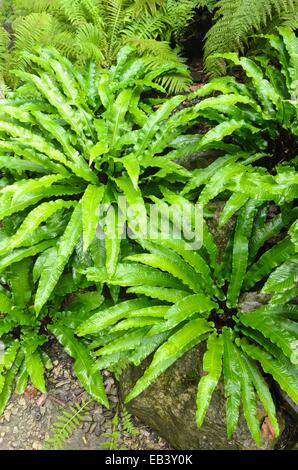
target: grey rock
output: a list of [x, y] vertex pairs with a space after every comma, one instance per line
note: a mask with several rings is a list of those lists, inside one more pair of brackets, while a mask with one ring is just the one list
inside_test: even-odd
[[[146, 390], [127, 405], [128, 411], [141, 419], [144, 423], [152, 428], [176, 449], [185, 450], [244, 450], [257, 449], [251, 437], [242, 413], [239, 420], [239, 426], [233, 438], [228, 441], [226, 434], [225, 401], [222, 381], [215, 391], [202, 428], [198, 429], [195, 419], [197, 385], [199, 377], [203, 375], [202, 364], [202, 356], [205, 346], [202, 345], [188, 352], [163, 374]], [[121, 396], [124, 397], [144, 371], [145, 365], [128, 368], [124, 373], [119, 383]], [[268, 440], [263, 436], [262, 449], [273, 449], [276, 441], [272, 439]], [[261, 424], [266, 415], [263, 409], [259, 405], [258, 414]], [[283, 429], [283, 419], [280, 420], [281, 429]]]
[[197, 152], [185, 157], [178, 158], [174, 161], [178, 164], [189, 170], [192, 170], [200, 168], [204, 168], [208, 166], [216, 160], [223, 153], [219, 151], [209, 150], [207, 151]]
[[244, 313], [253, 311], [262, 306], [267, 304], [271, 297], [271, 295], [259, 293], [257, 292], [247, 292], [241, 296], [239, 304], [239, 309]]
[[298, 406], [277, 384], [276, 387], [279, 397], [280, 401], [291, 417], [297, 424], [298, 427]]

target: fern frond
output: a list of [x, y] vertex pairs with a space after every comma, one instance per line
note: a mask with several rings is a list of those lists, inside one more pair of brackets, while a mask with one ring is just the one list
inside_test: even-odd
[[132, 436], [135, 436], [137, 433], [137, 431], [132, 421], [132, 417], [125, 406], [124, 404], [121, 408], [121, 427], [123, 431]]
[[13, 24], [15, 37], [15, 44], [14, 48], [15, 52], [14, 57], [14, 66], [19, 69], [23, 69], [26, 65], [26, 61], [24, 57], [24, 52], [31, 52], [38, 43], [40, 47], [44, 47], [50, 45], [61, 50], [61, 52], [71, 51], [75, 54], [74, 38], [70, 31], [67, 30], [56, 18], [45, 12], [41, 13], [33, 13], [24, 17], [20, 17], [15, 20]]
[[114, 0], [110, 1], [108, 0], [104, 0], [105, 10], [106, 8], [107, 29], [108, 39], [109, 45], [107, 53], [107, 57], [108, 63], [112, 63], [111, 62], [115, 56], [115, 47], [118, 46], [118, 39], [124, 27], [125, 21], [126, 19], [125, 10], [129, 5], [129, 0]]
[[[170, 62], [181, 63], [180, 51], [171, 49], [170, 43], [177, 31], [187, 24], [197, 3], [205, 3], [192, 0], [185, 0], [181, 2], [169, 1], [140, 0], [136, 3], [131, 0], [104, 0], [100, 2], [96, 0], [30, 0], [25, 4], [19, 0], [14, 1], [14, 11], [11, 15], [14, 39], [13, 47], [8, 51], [13, 65], [11, 68], [5, 53], [8, 49], [7, 45], [3, 46], [3, 59], [5, 70], [12, 68], [24, 70], [30, 66], [24, 58], [24, 53], [30, 52], [36, 47], [55, 47], [67, 57], [83, 66], [91, 59], [95, 60], [99, 66], [111, 66], [115, 61], [119, 51], [127, 42], [150, 41], [147, 46], [143, 43], [138, 52], [139, 57], [143, 55], [147, 58], [151, 55], [152, 63], [148, 62], [148, 67], [155, 67], [157, 63], [157, 57], [163, 52], [159, 62]], [[187, 89], [190, 82], [188, 73], [176, 73], [171, 83], [169, 79], [170, 73], [163, 81], [171, 93]], [[178, 8], [179, 28], [177, 24], [177, 16], [172, 8]], [[168, 42], [167, 51], [165, 49], [165, 42]]]
[[83, 23], [77, 30], [75, 42], [78, 52], [77, 51], [78, 61], [82, 63], [86, 63], [90, 59], [95, 59], [99, 63], [105, 63], [104, 52], [106, 48], [106, 43], [105, 36], [104, 32], [95, 25], [91, 23]]
[[51, 435], [45, 443], [44, 446], [44, 450], [61, 450], [66, 442], [80, 426], [90, 408], [91, 400], [80, 403], [75, 403], [74, 406], [70, 406], [68, 410], [64, 410], [58, 417], [52, 426], [50, 431]]
[[210, 7], [210, 2], [206, 1], [194, 0], [166, 0], [165, 7], [164, 6], [166, 20], [171, 26], [176, 36], [180, 36], [192, 19], [195, 13], [195, 9], [198, 7], [202, 7], [209, 5]]
[[[243, 51], [250, 37], [251, 36], [262, 29], [262, 32], [270, 31], [275, 26], [283, 24], [287, 18], [292, 18], [297, 15], [298, 5], [298, 0], [221, 0], [216, 3], [215, 23], [208, 32], [206, 36], [205, 51], [205, 67], [209, 74], [214, 76], [224, 74], [225, 70], [225, 63], [214, 58], [213, 54], [235, 51]], [[295, 26], [295, 19], [292, 25]]]
[[153, 15], [146, 14], [141, 17], [135, 22], [129, 22], [126, 27], [122, 30], [121, 35], [126, 39], [134, 38], [139, 40], [146, 39], [151, 39], [156, 38], [163, 33], [163, 32], [167, 27], [167, 23], [162, 12], [158, 12]]
[[7, 78], [8, 67], [10, 62], [10, 58], [8, 50], [10, 40], [8, 32], [2, 27], [0, 27], [0, 99], [4, 98], [8, 90], [8, 88], [5, 84], [5, 82]]

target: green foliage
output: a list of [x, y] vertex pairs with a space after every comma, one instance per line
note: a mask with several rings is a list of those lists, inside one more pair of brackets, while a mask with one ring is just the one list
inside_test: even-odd
[[[151, 88], [160, 87], [152, 83], [151, 78], [162, 75], [164, 70], [173, 66], [164, 66], [148, 76], [142, 60], [131, 61], [131, 48], [121, 50], [118, 66], [97, 75], [93, 63], [84, 76], [72, 71], [70, 63], [55, 51], [45, 51], [39, 55], [29, 55], [39, 69], [39, 75], [21, 73], [25, 84], [9, 99], [1, 104], [1, 145], [7, 160], [3, 161], [4, 172], [14, 176], [14, 183], [5, 185], [1, 190], [0, 201], [1, 218], [7, 222], [16, 218], [16, 214], [21, 210], [13, 235], [4, 237], [0, 246], [2, 268], [14, 262], [43, 250], [43, 269], [36, 278], [38, 285], [34, 308], [38, 314], [50, 296], [82, 236], [84, 241], [83, 248], [86, 252], [92, 243], [99, 220], [98, 205], [101, 200], [107, 205], [116, 203], [119, 192], [123, 192], [129, 201], [137, 194], [140, 202], [144, 205], [138, 185], [141, 174], [145, 169], [153, 166], [153, 155], [167, 147], [172, 135], [165, 136], [166, 129], [155, 136], [155, 150], [152, 146], [152, 139], [156, 129], [164, 123], [171, 112], [182, 100], [180, 96], [164, 104], [156, 111], [149, 105], [142, 111], [141, 93]], [[110, 274], [114, 272], [119, 252], [120, 233], [111, 241], [107, 239], [105, 248], [108, 254], [107, 267]], [[169, 171], [184, 176], [187, 172], [173, 162]], [[154, 160], [154, 166], [165, 167], [168, 158]], [[38, 168], [22, 165], [38, 161]], [[108, 181], [100, 182], [103, 173]], [[178, 126], [173, 131], [174, 135], [180, 132]], [[10, 165], [15, 162], [13, 171]], [[51, 196], [53, 201], [46, 201]]]
[[[92, 62], [84, 75], [72, 69], [70, 62], [53, 50], [45, 50], [38, 54], [27, 54], [36, 69], [36, 74], [19, 72], [24, 84], [9, 98], [1, 103], [0, 145], [3, 150], [3, 171], [7, 177], [0, 192], [0, 216], [7, 223], [17, 220], [12, 231], [0, 241], [0, 269], [41, 252], [34, 282], [38, 284], [34, 304], [37, 315], [51, 296], [63, 272], [77, 255], [85, 267], [94, 264], [98, 267], [105, 267], [112, 284], [117, 285], [117, 276], [121, 275], [121, 263], [118, 267], [122, 231], [125, 222], [134, 230], [134, 207], [137, 203], [145, 218], [146, 210], [143, 194], [160, 192], [159, 185], [166, 177], [176, 185], [184, 182], [190, 173], [175, 162], [176, 158], [185, 155], [185, 148], [180, 143], [186, 129], [198, 122], [208, 106], [208, 98], [192, 108], [175, 110], [186, 98], [176, 96], [156, 106], [154, 101], [142, 99], [142, 92], [161, 87], [151, 81], [176, 65], [164, 65], [148, 75], [142, 61], [132, 59], [133, 49], [125, 48], [120, 51], [117, 65], [98, 74]], [[120, 212], [118, 221], [98, 212], [99, 202], [117, 207], [119, 194], [125, 196], [128, 210]], [[230, 150], [230, 145], [218, 142], [218, 136], [207, 132], [196, 144], [196, 148], [217, 147]], [[107, 233], [104, 243], [93, 238], [98, 229]], [[237, 160], [248, 156], [235, 146], [232, 150]], [[193, 273], [186, 274], [189, 287], [193, 286]], [[97, 250], [103, 251], [103, 259], [95, 259]], [[177, 259], [168, 260], [174, 267]], [[131, 272], [131, 276], [139, 276], [138, 272]], [[150, 275], [148, 269], [146, 278], [149, 283]]]
[[[14, 264], [2, 273], [0, 283], [0, 337], [5, 346], [4, 353], [0, 359], [0, 414], [2, 414], [9, 399], [15, 382], [18, 393], [23, 393], [30, 379], [33, 386], [43, 393], [45, 392], [45, 381], [44, 376], [46, 368], [51, 368], [51, 362], [46, 354], [41, 352], [40, 347], [47, 341], [47, 337], [40, 332], [41, 322], [37, 320], [32, 307], [32, 279], [30, 274], [32, 269], [32, 261], [27, 258]], [[14, 332], [19, 330], [18, 337]]]
[[[279, 163], [284, 163], [277, 171], [286, 173], [291, 169], [284, 166], [287, 164], [295, 167], [297, 158], [297, 136], [298, 132], [297, 109], [297, 55], [298, 41], [293, 32], [285, 28], [279, 28], [279, 34], [266, 36], [266, 41], [271, 46], [269, 55], [259, 54], [252, 58], [239, 57], [233, 52], [223, 56], [244, 71], [244, 81], [231, 76], [212, 80], [190, 96], [202, 100], [195, 107], [204, 107], [204, 118], [212, 127], [202, 139], [189, 144], [188, 151], [193, 152], [201, 149], [202, 141], [206, 142], [209, 135], [214, 139], [220, 140], [229, 138], [229, 142], [239, 146], [241, 150], [250, 151], [250, 157], [243, 163], [248, 166], [247, 172], [256, 171], [248, 165], [262, 159], [270, 169]], [[233, 181], [233, 192], [246, 192], [248, 187], [246, 179], [250, 175], [243, 175], [244, 168], [234, 166], [236, 155], [234, 159], [230, 158], [218, 159], [209, 167], [195, 171], [193, 177], [185, 188], [185, 193], [211, 178], [210, 186], [201, 202], [207, 202], [210, 190], [213, 198], [224, 186], [227, 180]], [[268, 187], [267, 199], [276, 199], [276, 195], [270, 194], [270, 187], [261, 183], [271, 183], [273, 177], [260, 175], [253, 185], [251, 197], [258, 197], [261, 184], [265, 191]], [[232, 206], [229, 210], [237, 209], [245, 201], [239, 198], [239, 194], [235, 194], [231, 200]], [[280, 174], [280, 183], [285, 186], [291, 191], [291, 187]], [[270, 157], [272, 161], [265, 161], [264, 157]], [[209, 97], [215, 91], [217, 96]]]
[[232, 52], [243, 52], [245, 47], [253, 35], [261, 33], [271, 33], [275, 26], [287, 26], [294, 30], [298, 28], [298, 4], [296, 0], [220, 0], [215, 5], [214, 24], [208, 32], [205, 39], [205, 66], [210, 75], [224, 75], [226, 70], [224, 61], [218, 60], [213, 54]]
[[[125, 45], [136, 46], [135, 55], [143, 57], [147, 67], [151, 70], [168, 62], [176, 63], [176, 70], [163, 76], [162, 84], [171, 92], [187, 89], [190, 83], [190, 76], [178, 49], [172, 49], [170, 44], [172, 40], [179, 37], [193, 16], [196, 6], [205, 6], [208, 2], [200, 0], [172, 0], [152, 1], [140, 0], [136, 2], [129, 0], [106, 0], [99, 2], [95, 0], [56, 0], [52, 1], [44, 0], [33, 0], [24, 2], [19, 0], [14, 0], [11, 11], [11, 18], [14, 37], [13, 48], [10, 52], [9, 61], [6, 60], [5, 38], [3, 38], [3, 51], [2, 56], [7, 68], [11, 67], [25, 69], [29, 65], [25, 52], [31, 52], [34, 47], [54, 47], [69, 58], [84, 67], [90, 59], [95, 60], [99, 66], [111, 66], [115, 61], [120, 48]], [[0, 37], [0, 55], [2, 42]]]
[[[0, 164], [2, 176], [0, 191], [0, 336], [7, 348], [0, 361], [0, 409], [2, 413], [15, 383], [17, 392], [23, 393], [29, 379], [39, 391], [45, 392], [44, 369], [48, 361], [40, 347], [48, 340], [47, 333], [53, 334], [73, 359], [75, 373], [92, 398], [109, 406], [99, 370], [110, 369], [118, 375], [130, 363], [137, 365], [153, 353], [152, 362], [130, 392], [126, 400], [132, 400], [186, 352], [201, 343], [208, 344], [203, 360], [204, 375], [198, 384], [196, 420], [201, 427], [218, 381], [223, 380], [226, 399], [227, 434], [230, 438], [236, 430], [241, 406], [249, 429], [259, 447], [261, 438], [257, 399], [261, 402], [277, 437], [279, 432], [274, 402], [262, 371], [271, 375], [284, 391], [297, 403], [297, 263], [297, 209], [294, 204], [298, 194], [297, 159], [297, 39], [289, 29], [279, 27], [278, 34], [265, 37], [272, 49], [272, 56], [259, 55], [252, 59], [228, 53], [224, 56], [245, 71], [246, 80], [229, 77], [215, 79], [188, 96], [152, 98], [152, 91], [164, 92], [168, 73], [182, 70], [176, 61], [156, 67], [149, 72], [146, 57], [136, 59], [134, 47], [120, 48], [115, 66], [98, 70], [95, 61], [88, 61], [82, 70], [75, 69], [70, 61], [54, 49], [44, 49], [24, 56], [31, 72], [17, 71], [22, 85], [0, 103]], [[189, 240], [165, 237], [161, 230], [157, 238], [145, 237], [139, 229], [149, 221], [148, 203], [152, 201], [168, 215], [163, 203], [179, 205], [194, 214], [194, 201], [204, 205], [206, 216], [212, 217], [212, 202], [221, 198], [222, 211], [217, 224], [203, 221], [203, 246], [195, 250]], [[220, 156], [190, 174], [176, 160], [198, 152], [203, 156], [211, 150]], [[250, 312], [241, 311], [245, 294], [260, 290], [269, 297], [267, 304]], [[54, 430], [64, 430], [52, 444], [59, 446], [80, 422], [71, 412]], [[87, 1], [69, 9], [74, 26], [84, 23], [85, 12], [95, 21], [98, 10], [80, 9]], [[225, 246], [217, 246], [217, 237], [228, 221], [232, 231]], [[119, 419], [117, 415], [108, 445], [114, 449], [119, 439]], [[157, 14], [160, 2], [147, 1], [148, 13]], [[123, 6], [121, 2], [112, 7], [116, 25]], [[134, 235], [135, 241], [121, 240], [125, 228]], [[118, 196], [125, 196], [127, 208], [123, 209]], [[175, 216], [171, 214], [170, 225], [175, 228]], [[110, 207], [116, 209], [117, 217], [113, 217]], [[135, 2], [136, 9], [144, 3]]]
[[106, 438], [106, 441], [100, 446], [103, 448], [109, 450], [129, 450], [126, 448], [121, 446], [121, 440], [124, 435], [129, 435], [134, 436], [137, 434], [137, 430], [132, 422], [132, 418], [130, 414], [126, 409], [125, 405], [121, 404], [120, 406], [121, 407], [117, 406], [112, 422], [112, 431], [107, 433], [103, 433], [102, 437]]
[[[78, 335], [93, 338], [94, 353], [98, 358], [94, 366], [96, 370], [106, 367], [118, 367], [121, 360], [124, 365], [131, 363], [137, 365], [155, 351], [151, 364], [127, 396], [126, 401], [132, 400], [187, 351], [207, 339], [207, 350], [203, 359], [203, 366], [206, 373], [199, 382], [197, 398], [197, 424], [201, 426], [210, 403], [212, 395], [222, 374], [226, 398], [227, 433], [230, 438], [236, 430], [241, 402], [247, 424], [257, 445], [261, 444], [260, 424], [258, 416], [256, 401], [258, 397], [270, 419], [276, 437], [279, 431], [274, 402], [268, 386], [261, 373], [261, 369], [271, 374], [288, 395], [297, 403], [298, 374], [295, 359], [295, 345], [298, 338], [297, 320], [298, 312], [297, 305], [293, 303], [283, 304], [274, 295], [267, 305], [250, 312], [241, 312], [243, 295], [262, 281], [264, 292], [272, 292], [272, 283], [279, 281], [278, 271], [285, 270], [285, 281], [281, 282], [276, 294], [288, 295], [296, 285], [296, 258], [294, 246], [287, 234], [280, 243], [270, 247], [270, 236], [264, 238], [257, 252], [254, 248], [256, 227], [265, 231], [267, 224], [273, 224], [269, 218], [270, 206], [259, 200], [253, 200], [248, 197], [244, 207], [237, 210], [237, 219], [231, 237], [232, 243], [226, 245], [226, 254], [217, 257], [214, 269], [209, 254], [204, 246], [196, 252], [184, 240], [170, 240], [162, 238], [153, 241], [138, 240], [145, 252], [127, 257], [124, 261], [124, 270], [128, 273], [131, 268], [139, 265], [156, 273], [155, 284], [147, 291], [143, 276], [123, 278], [117, 277], [117, 284], [124, 287], [131, 285], [129, 292], [135, 292], [139, 298], [122, 302], [87, 319], [77, 329]], [[87, 280], [109, 282], [108, 276], [99, 270], [91, 268], [86, 270]], [[287, 210], [292, 213], [284, 220], [287, 228], [297, 216], [297, 210], [286, 203]], [[146, 305], [144, 295], [155, 298], [150, 307]], [[169, 277], [159, 283], [160, 273]], [[284, 226], [279, 226], [279, 233], [283, 237]], [[181, 298], [174, 298], [178, 288]], [[98, 335], [105, 341], [96, 342]], [[172, 292], [173, 296], [165, 295], [165, 291]], [[263, 225], [259, 225], [262, 213]]]
[[[34, 302], [33, 281], [36, 274], [36, 264], [33, 268], [33, 259], [27, 258], [13, 264], [2, 272], [0, 280], [0, 337], [5, 346], [4, 354], [0, 357], [0, 414], [2, 414], [15, 386], [16, 393], [23, 394], [30, 380], [34, 387], [42, 393], [46, 393], [45, 378], [46, 371], [52, 367], [51, 360], [42, 347], [49, 339], [49, 331], [54, 334], [74, 360], [74, 372], [90, 396], [102, 404], [108, 407], [108, 403], [101, 376], [92, 371], [93, 359], [88, 348], [74, 337], [74, 330], [80, 322], [93, 314], [103, 302], [103, 298], [99, 292], [92, 290], [83, 293], [77, 292], [78, 286], [74, 280], [65, 284], [65, 279], [70, 273], [63, 275], [55, 290], [55, 295], [47, 308], [43, 308], [37, 319], [33, 306]], [[68, 293], [72, 293], [73, 299], [67, 306], [67, 310], [59, 311], [65, 297]]]
[[65, 443], [73, 434], [80, 426], [85, 417], [89, 410], [90, 405], [90, 401], [82, 401], [80, 404], [75, 402], [74, 406], [70, 406], [68, 410], [64, 410], [61, 414], [53, 424], [50, 431], [51, 435], [44, 444], [44, 450], [62, 450]]

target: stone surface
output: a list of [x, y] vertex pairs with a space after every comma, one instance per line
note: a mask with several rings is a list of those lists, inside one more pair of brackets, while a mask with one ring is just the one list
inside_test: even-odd
[[298, 406], [276, 383], [275, 387], [278, 394], [280, 400], [283, 406], [291, 417], [293, 421], [297, 424], [297, 432], [298, 430]]
[[239, 308], [241, 312], [246, 313], [251, 312], [268, 303], [271, 297], [271, 295], [259, 293], [255, 291], [251, 291], [253, 292], [249, 292], [245, 293], [240, 297]]
[[184, 167], [189, 170], [192, 170], [200, 168], [206, 168], [212, 163], [220, 156], [222, 156], [222, 152], [218, 151], [210, 150], [207, 151], [197, 152], [185, 157], [178, 158], [174, 161], [180, 165]]
[[[62, 415], [63, 410], [69, 411], [69, 406], [73, 406], [75, 402], [81, 402], [81, 399], [89, 399], [76, 378], [72, 376], [72, 362], [59, 345], [55, 342], [49, 348], [48, 352], [53, 360], [54, 367], [47, 377], [47, 394], [39, 394], [33, 386], [28, 386], [24, 396], [14, 394], [0, 420], [0, 450], [36, 450], [43, 449], [52, 433], [51, 429], [58, 416]], [[107, 410], [94, 402], [90, 403], [90, 408], [81, 425], [68, 440], [64, 442], [63, 449], [74, 450], [99, 450], [105, 447], [106, 442], [112, 439], [102, 433], [112, 430], [114, 416], [117, 409], [118, 393], [115, 382], [110, 373], [104, 371], [105, 382], [108, 397], [112, 399], [111, 409]], [[130, 450], [146, 449], [169, 449], [168, 444], [154, 432], [137, 420], [133, 418], [134, 434], [130, 434], [120, 428], [119, 434], [121, 441], [117, 445]]]
[[[222, 382], [217, 388], [214, 394], [202, 428], [198, 430], [195, 419], [195, 405], [198, 379], [203, 373], [201, 360], [204, 347], [203, 345], [188, 352], [161, 376], [146, 390], [128, 405], [128, 410], [139, 418], [146, 424], [154, 429], [176, 449], [185, 450], [223, 449], [228, 450], [238, 450], [256, 449], [243, 416], [240, 416], [238, 429], [232, 440], [228, 440], [226, 436], [225, 401]], [[130, 367], [124, 374], [121, 380], [121, 394], [126, 395], [144, 369], [144, 365], [140, 367]], [[262, 449], [272, 449], [276, 442], [272, 437], [268, 438], [262, 436]], [[259, 406], [260, 425], [264, 420], [266, 415], [263, 409]]]

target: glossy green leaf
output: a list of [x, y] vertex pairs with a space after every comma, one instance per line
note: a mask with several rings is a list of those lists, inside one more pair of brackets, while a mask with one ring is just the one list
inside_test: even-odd
[[198, 386], [196, 401], [197, 410], [196, 411], [196, 420], [198, 427], [202, 426], [206, 413], [210, 404], [211, 398], [220, 378], [222, 371], [222, 366], [223, 346], [222, 337], [215, 334], [210, 335], [207, 342], [207, 350], [204, 355], [203, 360], [203, 368], [206, 373], [200, 380]]
[[97, 373], [92, 372], [92, 366], [94, 361], [85, 345], [74, 336], [72, 331], [65, 326], [51, 325], [49, 328], [63, 346], [68, 354], [74, 359], [74, 371], [83, 386], [93, 399], [94, 399], [104, 406], [109, 407], [109, 405], [101, 375]]
[[81, 206], [79, 203], [75, 209], [68, 224], [64, 233], [58, 242], [57, 251], [57, 257], [54, 263], [46, 270], [44, 270], [41, 274], [35, 299], [35, 310], [38, 315], [42, 308], [49, 298], [59, 279], [74, 249], [82, 230], [82, 221]]
[[138, 309], [150, 306], [150, 301], [146, 299], [136, 299], [134, 300], [128, 300], [120, 303], [105, 310], [97, 312], [93, 315], [86, 321], [82, 323], [79, 327], [77, 331], [78, 335], [81, 336], [92, 333], [96, 333], [111, 325], [115, 324], [118, 321], [129, 316], [129, 313]]
[[273, 377], [283, 390], [293, 399], [295, 403], [298, 403], [298, 370], [296, 365], [291, 364], [291, 362], [285, 358], [282, 360], [275, 358], [270, 354], [262, 349], [258, 346], [251, 344], [247, 344], [242, 341], [241, 346], [244, 352], [253, 359], [259, 362], [265, 372], [273, 376]]
[[99, 186], [89, 185], [86, 189], [82, 198], [82, 213], [83, 235], [83, 248], [85, 252], [92, 242], [95, 236], [96, 230], [99, 220], [99, 213], [100, 209], [99, 206], [103, 198], [104, 192], [104, 186]]
[[157, 350], [149, 367], [141, 378], [137, 382], [126, 398], [126, 402], [130, 401], [137, 396], [153, 382], [156, 378], [176, 361], [180, 357], [186, 352], [205, 338], [205, 334], [212, 330], [212, 328], [206, 320], [202, 319], [197, 319], [188, 322], [188, 323], [175, 333], [163, 344]]
[[231, 438], [236, 430], [239, 417], [239, 411], [241, 395], [240, 369], [234, 344], [232, 330], [229, 328], [225, 327], [222, 334], [224, 351], [223, 361], [224, 383], [224, 388], [226, 400], [226, 410], [227, 432], [228, 438]]

